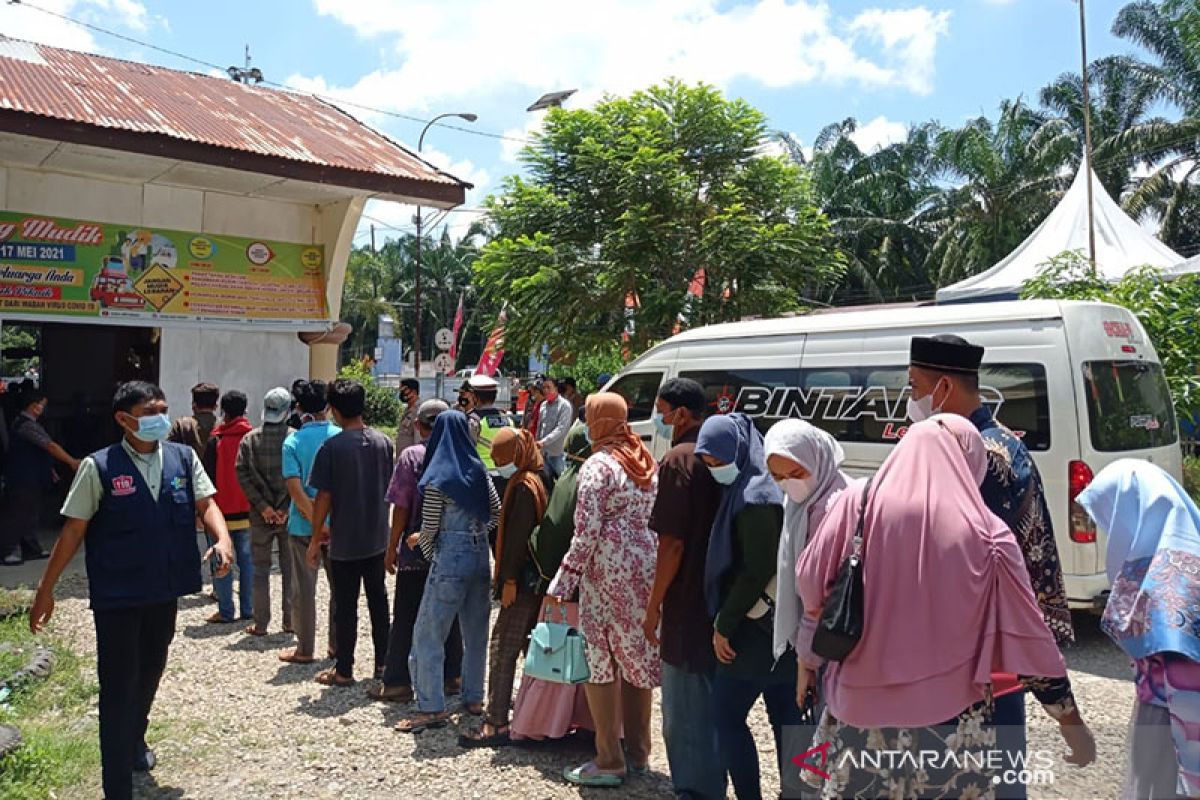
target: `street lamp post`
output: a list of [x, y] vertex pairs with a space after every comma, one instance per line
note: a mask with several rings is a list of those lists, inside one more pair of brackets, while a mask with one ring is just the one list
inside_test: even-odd
[[[421, 305], [422, 245], [422, 220], [421, 205], [417, 204], [415, 219], [416, 236], [414, 290], [414, 376], [420, 380], [421, 352]], [[469, 122], [476, 122], [477, 114], [471, 113], [450, 112], [438, 115], [426, 123], [419, 136], [418, 143], [418, 154], [422, 153], [424, 136], [431, 126], [443, 118], [456, 117]]]

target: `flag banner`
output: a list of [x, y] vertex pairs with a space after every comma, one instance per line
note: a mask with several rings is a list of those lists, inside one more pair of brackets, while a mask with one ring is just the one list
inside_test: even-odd
[[506, 310], [502, 309], [498, 318], [496, 326], [491, 332], [476, 369], [476, 374], [488, 376], [494, 376], [502, 360], [504, 353], [504, 331], [506, 319]]
[[460, 336], [464, 320], [464, 300], [463, 293], [460, 292], [459, 300], [452, 327], [453, 340], [449, 350], [450, 366], [446, 373], [453, 376], [457, 362], [458, 351]]

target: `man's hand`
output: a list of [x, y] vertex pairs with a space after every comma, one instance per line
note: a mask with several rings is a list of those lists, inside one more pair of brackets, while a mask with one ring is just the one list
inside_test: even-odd
[[658, 636], [658, 631], [661, 619], [661, 607], [651, 607], [647, 609], [643, 625], [643, 632], [647, 640], [652, 645], [657, 646], [661, 645]]
[[506, 580], [502, 586], [501, 595], [501, 604], [502, 608], [508, 608], [513, 605], [517, 598], [517, 584], [515, 580]]
[[72, 458], [68, 463], [69, 467], [73, 472], [77, 472], [80, 468], [81, 464], [81, 460]]
[[733, 650], [727, 638], [718, 632], [714, 630], [713, 644], [716, 657], [722, 664], [732, 664], [737, 656], [736, 652]]
[[218, 555], [219, 566], [214, 573], [214, 577], [218, 578], [222, 578], [228, 575], [233, 567], [234, 558], [231, 543], [218, 541], [206, 551], [203, 558], [206, 560], [210, 559], [214, 553]]
[[32, 633], [38, 634], [46, 627], [53, 614], [55, 603], [52, 590], [39, 587], [30, 611], [30, 629]]
[[406, 542], [409, 548], [416, 551], [418, 548], [420, 537], [420, 533], [412, 533], [407, 537]]
[[1079, 767], [1084, 767], [1094, 762], [1096, 758], [1096, 746], [1094, 738], [1091, 732], [1077, 710], [1060, 721], [1060, 733], [1070, 752], [1063, 758], [1066, 762]]
[[810, 689], [815, 691], [817, 686], [817, 677], [815, 671], [809, 669], [801, 665], [797, 672], [797, 691], [796, 695], [797, 705], [801, 710], [805, 709], [808, 693]]
[[310, 569], [317, 569], [321, 560], [321, 546], [315, 537], [310, 542], [306, 552], [306, 560]]

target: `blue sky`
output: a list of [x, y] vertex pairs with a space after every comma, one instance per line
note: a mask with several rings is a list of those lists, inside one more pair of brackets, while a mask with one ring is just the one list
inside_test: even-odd
[[[993, 115], [1000, 101], [1023, 94], [1034, 100], [1041, 86], [1079, 65], [1077, 5], [1071, 0], [594, 0], [588, 3], [551, 0], [209, 0], [27, 0], [33, 4], [220, 66], [241, 65], [245, 43], [269, 80], [340, 99], [349, 112], [413, 147], [422, 124], [366, 110], [362, 106], [423, 118], [447, 111], [469, 111], [480, 115], [472, 129], [520, 140], [539, 124], [539, 117], [523, 110], [544, 90], [579, 88], [569, 107], [592, 104], [605, 92], [624, 93], [673, 76], [707, 80], [763, 109], [774, 128], [791, 132], [808, 145], [824, 125], [853, 115], [863, 125], [860, 144], [868, 149], [902, 135], [905, 125], [936, 118], [950, 125], [980, 114]], [[475, 207], [518, 167], [515, 157], [519, 142], [435, 127], [427, 136], [425, 151], [430, 160], [478, 186], [466, 204]], [[95, 32], [31, 9], [0, 4], [0, 33], [200, 72], [214, 70]], [[1133, 45], [1110, 36], [1111, 22], [1124, 0], [1090, 0], [1088, 7], [1091, 56], [1134, 51]], [[384, 225], [410, 228], [412, 208], [376, 203], [366, 212]], [[462, 223], [471, 215], [461, 212], [450, 217]]]

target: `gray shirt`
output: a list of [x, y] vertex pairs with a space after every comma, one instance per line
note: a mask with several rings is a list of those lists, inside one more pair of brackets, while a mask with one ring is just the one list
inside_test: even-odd
[[332, 507], [330, 517], [330, 558], [339, 561], [359, 560], [383, 554], [387, 546], [390, 531], [389, 510], [386, 493], [393, 469], [393, 446], [388, 437], [371, 428], [346, 430], [324, 442], [316, 455], [308, 482], [317, 492], [326, 491], [332, 495]]
[[547, 400], [542, 403], [537, 437], [539, 442], [543, 442], [543, 455], [552, 457], [564, 455], [567, 436], [575, 420], [575, 410], [571, 403], [560, 394], [553, 402]]

